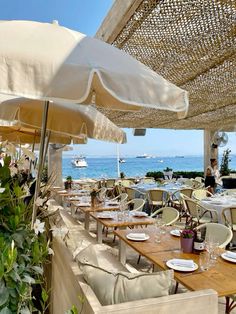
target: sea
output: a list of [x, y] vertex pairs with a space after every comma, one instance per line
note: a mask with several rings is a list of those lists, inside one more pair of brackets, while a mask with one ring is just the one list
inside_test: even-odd
[[[171, 157], [166, 157], [144, 158], [128, 157], [124, 158], [125, 163], [119, 163], [120, 172], [124, 172], [126, 177], [141, 177], [145, 176], [147, 172], [152, 171], [161, 171], [167, 167], [171, 168], [175, 171], [203, 171], [204, 164], [204, 160], [203, 156], [175, 156]], [[63, 156], [62, 167], [62, 174], [64, 179], [67, 175], [71, 175], [73, 179], [93, 178], [97, 179], [106, 178], [118, 178], [117, 157], [91, 157], [85, 158], [88, 164], [88, 168], [79, 168], [73, 167], [71, 161], [74, 157], [67, 156]], [[236, 154], [229, 157], [231, 160], [229, 164], [229, 169], [236, 169]], [[221, 157], [219, 159], [219, 164], [220, 166]]]

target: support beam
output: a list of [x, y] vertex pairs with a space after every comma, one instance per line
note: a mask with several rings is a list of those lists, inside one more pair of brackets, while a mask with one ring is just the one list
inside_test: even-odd
[[124, 27], [137, 8], [142, 2], [144, 0], [116, 0], [98, 30], [95, 36], [95, 37], [108, 43], [113, 43], [113, 42]]
[[63, 187], [62, 176], [62, 156], [63, 146], [61, 146], [61, 148], [54, 144], [50, 144], [49, 146], [48, 159], [48, 173], [49, 177], [52, 173], [56, 178], [56, 179], [54, 183], [55, 186], [59, 186]]
[[204, 130], [204, 173], [206, 170], [207, 166], [209, 166], [211, 157], [212, 158], [216, 158], [218, 161], [218, 148], [212, 148], [212, 140], [213, 136], [216, 131], [217, 130]]

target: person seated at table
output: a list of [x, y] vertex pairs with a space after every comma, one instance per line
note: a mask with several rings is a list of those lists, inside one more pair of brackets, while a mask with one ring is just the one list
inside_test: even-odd
[[206, 170], [205, 183], [205, 187], [207, 187], [210, 193], [211, 192], [213, 195], [215, 192], [215, 191], [217, 183], [219, 183], [220, 179], [220, 173], [217, 166], [217, 161], [215, 158], [211, 158], [213, 159], [210, 159], [210, 164], [207, 168]]

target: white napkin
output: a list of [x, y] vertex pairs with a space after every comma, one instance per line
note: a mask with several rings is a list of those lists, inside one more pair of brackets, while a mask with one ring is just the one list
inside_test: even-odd
[[194, 268], [194, 264], [193, 260], [181, 259], [172, 259], [171, 262], [171, 264], [177, 266], [190, 268]]
[[88, 203], [83, 202], [79, 202], [77, 205], [77, 206], [82, 207], [90, 207], [91, 205], [91, 204], [87, 202]]
[[146, 236], [145, 233], [130, 233], [127, 235], [131, 238], [140, 239], [141, 240], [145, 240]]
[[143, 212], [132, 212], [130, 213], [134, 216], [140, 217], [144, 217], [147, 216], [147, 213]]
[[96, 217], [101, 218], [112, 218], [112, 217], [111, 213], [100, 213], [96, 215], [98, 216]]
[[228, 257], [234, 259], [236, 259], [236, 253], [228, 251], [224, 254]]

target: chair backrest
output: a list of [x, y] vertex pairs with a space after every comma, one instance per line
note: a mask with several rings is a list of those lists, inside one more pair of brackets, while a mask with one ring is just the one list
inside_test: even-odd
[[192, 197], [193, 189], [191, 188], [182, 188], [184, 189], [180, 189], [180, 193], [181, 193], [186, 196], [190, 198]]
[[131, 180], [127, 179], [122, 179], [121, 182], [121, 186], [125, 187], [129, 187], [135, 183]]
[[202, 177], [196, 177], [193, 179], [201, 183], [204, 183], [204, 178]]
[[157, 214], [162, 213], [162, 220], [165, 224], [166, 225], [170, 225], [176, 222], [179, 218], [179, 211], [172, 207], [163, 207], [154, 212], [151, 216], [151, 217], [155, 217]]
[[223, 220], [225, 224], [225, 225], [230, 226], [232, 229], [234, 224], [235, 226], [236, 224], [236, 207], [232, 207], [230, 208], [225, 208], [222, 210], [222, 214]]
[[160, 189], [153, 189], [148, 191], [148, 199], [151, 201], [163, 201], [166, 197], [164, 196], [168, 195], [168, 192], [165, 191]]
[[195, 189], [199, 189], [204, 187], [204, 183], [198, 181], [194, 179], [190, 180], [192, 181], [192, 188]]
[[181, 195], [182, 199], [185, 206], [185, 208], [190, 215], [192, 217], [196, 217], [198, 220], [199, 218], [198, 203], [194, 200], [189, 198], [182, 194]]
[[119, 198], [119, 200], [120, 202], [124, 202], [128, 200], [128, 194], [126, 193], [121, 193], [118, 198]]
[[105, 182], [105, 187], [108, 188], [113, 188], [115, 185], [116, 180], [114, 179], [107, 179]]
[[125, 187], [125, 191], [128, 195], [128, 200], [130, 200], [134, 199], [136, 195], [135, 196], [136, 190], [134, 189], [129, 187]]
[[212, 196], [212, 193], [205, 189], [197, 189], [193, 191], [192, 196], [194, 199], [199, 200], [203, 200], [201, 199], [205, 198], [209, 196]]
[[104, 187], [103, 187], [99, 190], [98, 194], [98, 198], [101, 200], [105, 198], [107, 189]]
[[218, 242], [220, 248], [224, 248], [229, 244], [233, 237], [233, 234], [231, 229], [224, 225], [219, 223], [208, 223], [200, 225], [195, 229], [197, 230], [201, 230], [205, 228], [206, 229], [205, 238], [205, 239], [209, 239], [209, 238], [214, 240], [214, 242]]
[[141, 183], [146, 184], [155, 183], [155, 179], [152, 177], [145, 177], [141, 179]]
[[130, 201], [130, 202], [133, 206], [132, 211], [142, 211], [145, 203], [145, 200], [140, 198], [135, 198]]

